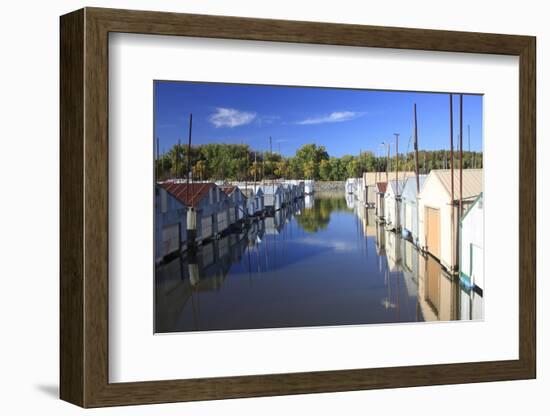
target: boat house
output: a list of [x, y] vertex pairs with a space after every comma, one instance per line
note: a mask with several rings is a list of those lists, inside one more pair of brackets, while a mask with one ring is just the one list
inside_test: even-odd
[[276, 211], [282, 208], [284, 199], [284, 191], [283, 186], [279, 184], [273, 183], [274, 184], [264, 185], [260, 188], [263, 192], [263, 195], [265, 208], [270, 209]]
[[405, 182], [404, 178], [399, 180], [393, 180], [389, 181], [384, 198], [384, 202], [385, 206], [384, 210], [386, 227], [391, 230], [400, 230], [401, 226], [401, 194], [403, 190]]
[[175, 198], [187, 208], [187, 238], [196, 242], [200, 242], [223, 232], [229, 226], [229, 199], [226, 195], [218, 186], [213, 183], [188, 183], [167, 181], [160, 184], [169, 194]]
[[[412, 176], [407, 178], [401, 195], [401, 223], [402, 233], [404, 237], [411, 240], [416, 245], [418, 241], [418, 210], [417, 197], [418, 197], [416, 177]], [[419, 189], [422, 189], [427, 176], [428, 175], [419, 175], [418, 180]]]
[[463, 215], [460, 226], [460, 277], [466, 281], [469, 286], [476, 286], [482, 290], [484, 286], [483, 258], [484, 242], [484, 226], [483, 193], [481, 193]]
[[220, 186], [221, 190], [226, 194], [229, 199], [230, 203], [229, 212], [229, 221], [230, 225], [234, 224], [244, 218], [246, 213], [246, 198], [244, 194], [238, 186], [232, 186]]
[[387, 182], [377, 182], [376, 187], [376, 197], [375, 212], [376, 218], [378, 222], [385, 222], [385, 201], [384, 199], [387, 188]]
[[158, 185], [155, 188], [155, 262], [160, 263], [169, 255], [179, 253], [186, 245], [187, 238], [186, 215], [187, 208], [181, 201], [170, 194], [162, 187]]
[[[451, 194], [452, 179], [450, 170], [432, 170], [426, 179], [418, 197], [419, 237], [419, 245], [423, 250], [428, 252], [439, 261], [448, 270], [453, 272], [457, 270], [458, 246], [458, 231], [459, 215], [458, 211], [459, 189], [459, 170], [454, 170], [454, 202]], [[464, 213], [472, 205], [483, 190], [483, 169], [465, 169], [463, 173], [462, 205]]]

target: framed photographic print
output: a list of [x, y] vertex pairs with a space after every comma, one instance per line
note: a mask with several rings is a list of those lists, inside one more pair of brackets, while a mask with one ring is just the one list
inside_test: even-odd
[[84, 407], [91, 407], [522, 379], [536, 377], [535, 288], [536, 195], [535, 108], [535, 37], [90, 8], [61, 16], [61, 398]]

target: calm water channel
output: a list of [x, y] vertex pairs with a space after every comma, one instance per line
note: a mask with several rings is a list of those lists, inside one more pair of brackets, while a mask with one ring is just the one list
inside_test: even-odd
[[482, 300], [479, 295], [445, 273], [434, 259], [422, 256], [410, 242], [404, 240], [374, 223], [374, 210], [361, 207], [351, 198], [341, 194], [309, 197], [276, 213], [275, 217], [260, 220], [245, 232], [235, 233], [202, 246], [194, 256], [186, 254], [157, 268], [155, 279], [155, 333], [172, 332], [364, 324], [482, 319]]

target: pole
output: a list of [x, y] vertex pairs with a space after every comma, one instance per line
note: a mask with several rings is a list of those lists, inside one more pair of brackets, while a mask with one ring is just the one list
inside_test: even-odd
[[249, 171], [249, 153], [247, 148], [246, 151], [246, 157], [245, 176], [245, 192], [248, 198], [247, 187], [247, 183]]
[[[451, 241], [454, 242], [455, 240], [454, 234], [455, 226], [454, 215], [455, 211], [454, 206], [455, 206], [454, 195], [454, 165], [453, 142], [453, 97], [450, 93], [450, 155], [450, 160], [451, 190], [451, 225], [452, 223], [451, 232]], [[455, 254], [454, 250], [452, 250], [452, 255], [451, 262], [453, 268], [455, 262], [454, 260]], [[451, 248], [453, 245], [451, 243]]]
[[462, 209], [463, 187], [463, 96], [464, 95], [460, 94], [459, 99], [459, 118], [460, 122], [459, 131], [460, 131], [459, 138], [459, 219], [462, 215]]
[[[460, 125], [459, 132], [460, 130], [459, 147], [459, 212], [457, 222], [457, 230], [459, 231], [458, 225], [459, 226], [462, 218], [463, 208], [463, 96], [464, 95], [460, 94], [459, 99], [459, 119]], [[457, 270], [459, 270], [460, 258], [460, 235], [458, 232], [457, 239]]]
[[386, 172], [386, 182], [390, 181], [389, 180], [388, 175], [389, 175], [388, 171], [389, 167], [390, 155], [390, 148], [389, 144], [386, 144], [387, 150], [387, 155]]
[[397, 198], [400, 194], [398, 178], [399, 168], [399, 154], [398, 147], [399, 135], [398, 133], [394, 133], [394, 134], [396, 141], [396, 199], [395, 204], [394, 223], [395, 231], [398, 231], [398, 202]]
[[396, 145], [396, 186], [397, 194], [399, 194], [399, 185], [398, 181], [399, 165], [399, 154], [398, 147], [399, 135], [398, 133], [394, 133]]
[[470, 133], [470, 125], [469, 123], [467, 127], [468, 129], [468, 150], [470, 154], [471, 162], [470, 168], [473, 168], [474, 162], [473, 164], [474, 159], [472, 154], [471, 151]]
[[[254, 155], [254, 188], [256, 187], [257, 173], [256, 175], [257, 169], [257, 153], [255, 150]], [[254, 191], [255, 193], [255, 188]]]
[[418, 150], [418, 138], [417, 117], [417, 111], [416, 102], [414, 105], [414, 136], [415, 140], [414, 140], [415, 162], [415, 169], [416, 179], [417, 195], [419, 192], [419, 171]]
[[176, 181], [178, 177], [178, 170], [179, 152], [179, 145], [180, 141], [178, 138], [178, 142], [175, 146], [175, 177]]
[[192, 129], [192, 114], [190, 114], [189, 125], [188, 140], [187, 171], [187, 201], [189, 201], [190, 176], [191, 166], [190, 168], [191, 160], [191, 151]]
[[159, 139], [157, 136], [156, 141], [156, 161], [157, 159], [155, 173], [156, 177], [156, 181], [158, 181], [160, 178], [159, 170], [160, 166], [160, 162], [159, 145]]

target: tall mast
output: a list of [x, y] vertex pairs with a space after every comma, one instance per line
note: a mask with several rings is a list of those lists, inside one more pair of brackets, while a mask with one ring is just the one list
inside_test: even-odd
[[155, 180], [156, 182], [159, 181], [160, 177], [160, 172], [159, 174], [160, 168], [160, 163], [159, 144], [159, 139], [157, 136], [156, 141], [156, 160], [155, 173], [156, 177]]
[[[258, 152], [254, 151], [254, 188], [255, 188], [256, 187], [257, 175], [257, 153]], [[256, 190], [254, 189], [254, 193]]]
[[[451, 193], [451, 241], [454, 242], [455, 240], [455, 225], [454, 216], [455, 212], [454, 189], [454, 169], [453, 136], [453, 97], [450, 93], [450, 155], [450, 159]], [[455, 250], [451, 249], [452, 255], [451, 262], [453, 268], [455, 265]]]
[[418, 150], [418, 138], [417, 117], [417, 111], [416, 102], [414, 105], [414, 140], [415, 162], [415, 169], [416, 179], [417, 195], [419, 192], [419, 171]]
[[386, 172], [386, 182], [389, 182], [389, 171], [390, 153], [390, 147], [389, 142], [387, 145], [386, 143], [387, 151], [387, 155]]
[[175, 177], [176, 181], [177, 181], [179, 174], [179, 153], [180, 143], [180, 139], [178, 139], [178, 143], [176, 144], [175, 155]]
[[398, 180], [399, 166], [399, 154], [398, 147], [399, 135], [398, 133], [394, 133], [396, 146], [396, 186], [397, 194], [399, 194], [399, 184]]
[[464, 95], [460, 94], [459, 99], [459, 110], [460, 130], [459, 139], [459, 220], [462, 216], [462, 212], [463, 186], [463, 96]]
[[190, 182], [190, 178], [191, 166], [190, 168], [191, 160], [191, 151], [192, 129], [192, 114], [190, 114], [189, 125], [188, 141], [187, 162], [187, 201], [189, 201]]
[[248, 148], [246, 148], [246, 157], [245, 176], [245, 192], [248, 198], [247, 187], [247, 183], [249, 171], [249, 155]]

